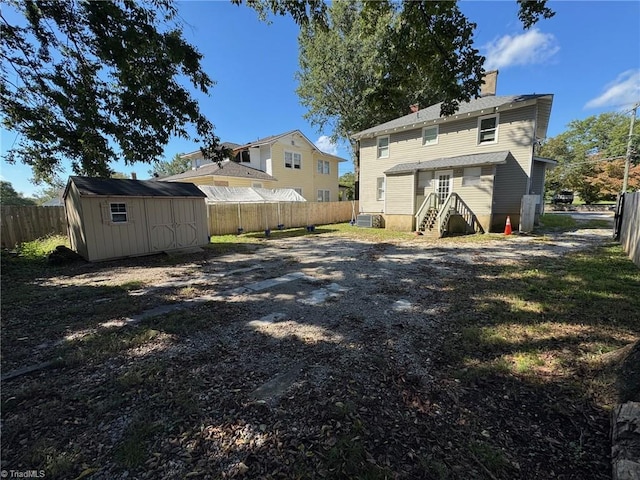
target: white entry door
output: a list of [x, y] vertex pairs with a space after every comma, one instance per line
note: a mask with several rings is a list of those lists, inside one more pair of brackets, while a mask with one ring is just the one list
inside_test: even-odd
[[444, 171], [437, 171], [435, 174], [435, 192], [437, 196], [439, 204], [442, 204], [453, 190], [453, 170], [446, 170]]

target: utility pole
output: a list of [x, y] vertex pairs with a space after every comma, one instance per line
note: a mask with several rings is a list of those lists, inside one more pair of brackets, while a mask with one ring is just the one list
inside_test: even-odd
[[627, 190], [629, 173], [631, 159], [632, 145], [633, 134], [634, 126], [636, 118], [636, 111], [639, 106], [640, 108], [640, 103], [636, 103], [633, 108], [633, 112], [631, 120], [627, 148], [623, 181], [622, 193], [626, 193]]

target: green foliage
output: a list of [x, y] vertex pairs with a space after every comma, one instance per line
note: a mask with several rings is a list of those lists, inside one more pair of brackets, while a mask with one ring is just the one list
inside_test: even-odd
[[39, 239], [28, 242], [25, 242], [20, 245], [19, 249], [20, 256], [30, 260], [43, 260], [60, 245], [64, 245], [69, 247], [68, 237], [60, 235], [50, 235]]
[[342, 195], [341, 200], [353, 200], [355, 197], [355, 182], [356, 180], [354, 172], [348, 172], [339, 177], [339, 185], [347, 188], [345, 192], [341, 192]]
[[[606, 194], [610, 194], [611, 190], [608, 185], [621, 182], [616, 169], [606, 168], [617, 158], [626, 156], [630, 120], [628, 116], [618, 112], [610, 112], [570, 122], [566, 131], [555, 137], [546, 140], [539, 151], [540, 156], [551, 158], [558, 161], [558, 166], [547, 173], [546, 188], [550, 193], [563, 189], [571, 189], [578, 193], [582, 200], [588, 204], [598, 201]], [[637, 135], [633, 137], [632, 162], [637, 163], [640, 158], [640, 139]]]
[[[201, 92], [208, 93], [214, 83], [200, 66], [201, 54], [184, 40], [173, 0], [152, 0], [148, 2], [102, 1], [33, 2], [28, 0], [14, 0], [10, 6], [24, 17], [24, 25], [12, 24], [0, 14], [0, 50], [3, 60], [0, 70], [0, 107], [4, 127], [17, 133], [20, 139], [17, 146], [8, 151], [6, 159], [10, 163], [20, 161], [32, 167], [36, 183], [54, 178], [63, 160], [69, 160], [75, 174], [108, 177], [112, 174], [109, 163], [123, 159], [126, 164], [159, 160], [170, 138], [175, 136], [204, 142], [203, 154], [216, 160], [221, 152], [211, 123], [201, 113], [197, 102], [182, 85], [186, 80]], [[186, 129], [189, 124], [195, 127], [195, 136]]]
[[189, 159], [183, 157], [182, 154], [178, 153], [169, 161], [164, 160], [158, 162], [153, 165], [153, 169], [149, 170], [149, 175], [153, 177], [157, 177], [161, 178], [182, 173], [190, 169], [191, 163]]
[[10, 182], [4, 181], [0, 181], [0, 203], [3, 205], [21, 206], [25, 206], [36, 205], [36, 203], [33, 199], [25, 197], [20, 193], [16, 191]]

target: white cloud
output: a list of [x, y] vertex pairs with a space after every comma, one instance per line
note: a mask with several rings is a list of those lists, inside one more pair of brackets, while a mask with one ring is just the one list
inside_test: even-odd
[[614, 107], [632, 104], [640, 100], [640, 69], [635, 70], [628, 70], [619, 75], [616, 80], [606, 85], [603, 93], [599, 96], [586, 103], [584, 108]]
[[315, 141], [315, 145], [322, 151], [333, 155], [337, 155], [338, 151], [338, 147], [336, 143], [332, 142], [329, 136], [322, 135]]
[[512, 36], [506, 35], [493, 41], [483, 47], [486, 52], [485, 70], [490, 70], [509, 67], [516, 65], [522, 65], [537, 64], [545, 62], [558, 52], [560, 48], [557, 44], [557, 40], [553, 34], [545, 34], [536, 29], [532, 29], [522, 34]]

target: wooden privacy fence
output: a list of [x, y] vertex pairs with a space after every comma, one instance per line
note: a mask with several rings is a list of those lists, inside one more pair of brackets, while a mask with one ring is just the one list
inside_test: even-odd
[[22, 243], [30, 241], [52, 234], [56, 234], [67, 235], [67, 227], [64, 207], [20, 206], [0, 206], [1, 221], [0, 230], [1, 243], [3, 248], [13, 248]]
[[640, 266], [640, 192], [634, 193], [625, 193], [623, 200], [623, 209], [620, 230], [620, 241], [624, 250], [639, 268]]
[[238, 234], [238, 229], [242, 228], [244, 232], [259, 232], [267, 229], [276, 230], [280, 224], [285, 228], [293, 228], [311, 225], [320, 225], [347, 222], [352, 219], [353, 211], [357, 216], [358, 208], [358, 202], [344, 201], [346, 202], [303, 202], [255, 203], [209, 204], [208, 211], [209, 235]]

